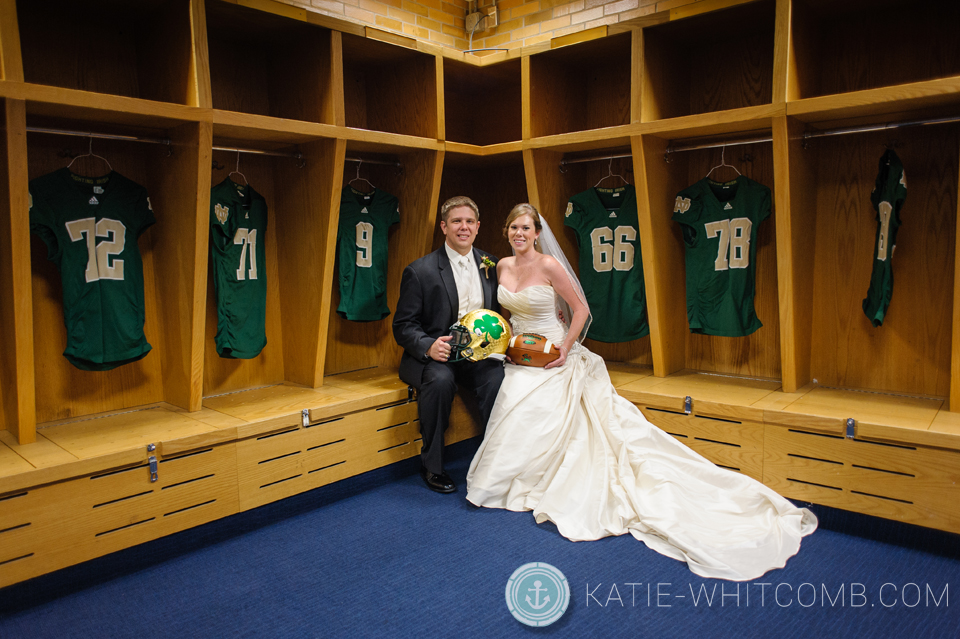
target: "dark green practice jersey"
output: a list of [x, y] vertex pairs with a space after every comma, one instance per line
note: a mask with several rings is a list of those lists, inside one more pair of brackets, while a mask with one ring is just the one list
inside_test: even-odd
[[64, 168], [30, 181], [30, 228], [46, 243], [49, 259], [56, 264], [61, 274], [67, 343], [64, 356], [80, 370], [103, 371], [141, 359], [151, 350], [143, 331], [145, 317], [143, 266], [137, 243], [138, 236], [155, 221], [146, 189], [114, 171], [102, 177], [90, 178], [79, 176]]
[[720, 183], [705, 178], [678, 193], [672, 218], [681, 224], [686, 250], [686, 292], [688, 319], [691, 332], [723, 336], [747, 336], [763, 326], [754, 311], [756, 255], [756, 238], [759, 225], [771, 212], [771, 189], [741, 175], [736, 180]]
[[399, 203], [396, 197], [377, 189], [365, 194], [347, 185], [342, 189], [337, 243], [340, 293], [340, 301], [337, 312], [348, 320], [361, 321], [374, 321], [387, 317], [390, 313], [386, 300], [386, 284], [388, 245], [388, 229], [399, 221]]
[[569, 198], [564, 224], [575, 230], [579, 248], [579, 277], [593, 317], [586, 337], [603, 342], [624, 342], [649, 335], [635, 193], [632, 184], [614, 189], [592, 188]]
[[892, 259], [895, 249], [897, 231], [901, 223], [900, 212], [904, 203], [907, 189], [905, 173], [901, 161], [893, 149], [886, 151], [879, 161], [879, 170], [871, 197], [872, 204], [877, 213], [877, 227], [872, 274], [867, 296], [862, 303], [863, 311], [875, 326], [881, 326], [891, 300], [894, 280], [892, 265]]
[[218, 313], [218, 327], [215, 340], [218, 354], [225, 358], [249, 359], [257, 356], [266, 344], [265, 321], [267, 281], [265, 251], [267, 220], [267, 207], [265, 199], [248, 185], [240, 185], [228, 178], [212, 189], [210, 203], [210, 246]]

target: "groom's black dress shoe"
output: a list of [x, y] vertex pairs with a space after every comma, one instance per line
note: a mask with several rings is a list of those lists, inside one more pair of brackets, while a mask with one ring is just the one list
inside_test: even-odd
[[452, 479], [444, 472], [438, 474], [434, 474], [421, 465], [420, 474], [427, 487], [436, 492], [443, 493], [451, 493], [456, 492], [457, 488]]

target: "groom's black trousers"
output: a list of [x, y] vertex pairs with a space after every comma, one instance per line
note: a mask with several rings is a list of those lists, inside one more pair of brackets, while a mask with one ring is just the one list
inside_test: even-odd
[[485, 429], [504, 375], [503, 362], [489, 358], [476, 362], [464, 361], [445, 363], [430, 360], [423, 369], [418, 398], [418, 410], [422, 440], [421, 462], [428, 471], [436, 474], [443, 473], [443, 456], [444, 434], [448, 427], [452, 403], [459, 384], [475, 392], [479, 406], [481, 428]]

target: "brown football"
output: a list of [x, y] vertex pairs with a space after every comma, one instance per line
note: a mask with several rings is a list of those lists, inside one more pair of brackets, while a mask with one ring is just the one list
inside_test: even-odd
[[509, 343], [506, 354], [514, 364], [537, 367], [542, 367], [560, 357], [560, 350], [549, 340], [542, 335], [530, 333], [521, 333], [513, 336]]

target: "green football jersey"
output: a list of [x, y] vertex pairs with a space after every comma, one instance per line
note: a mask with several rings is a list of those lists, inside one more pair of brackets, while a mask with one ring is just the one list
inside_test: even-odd
[[365, 194], [347, 185], [342, 189], [337, 240], [340, 300], [337, 312], [344, 318], [355, 321], [374, 321], [387, 317], [390, 313], [386, 300], [386, 285], [388, 246], [388, 228], [400, 221], [398, 198], [378, 189]]
[[267, 207], [265, 199], [250, 186], [237, 184], [228, 178], [211, 189], [210, 210], [210, 251], [217, 303], [218, 325], [215, 341], [218, 354], [224, 358], [250, 359], [258, 355], [266, 344], [265, 321], [267, 280], [265, 251], [267, 220]]
[[579, 276], [592, 316], [587, 335], [591, 339], [603, 342], [624, 342], [640, 338], [649, 334], [635, 192], [632, 184], [614, 189], [592, 188], [571, 197], [566, 210], [564, 224], [575, 231], [579, 249]]
[[895, 249], [897, 231], [901, 223], [900, 213], [905, 200], [907, 188], [905, 174], [901, 161], [893, 149], [886, 151], [879, 161], [879, 170], [871, 197], [872, 204], [877, 213], [877, 228], [872, 273], [867, 296], [862, 303], [863, 311], [875, 326], [881, 326], [892, 297], [894, 279], [892, 265], [892, 259]]
[[680, 192], [676, 199], [672, 219], [680, 223], [685, 244], [686, 290], [688, 321], [691, 332], [722, 336], [748, 336], [763, 326], [754, 311], [756, 256], [756, 238], [759, 224], [771, 214], [771, 189], [741, 175], [736, 180], [720, 183], [705, 178]]
[[64, 168], [33, 180], [29, 183], [30, 203], [29, 215], [31, 232], [38, 234], [47, 246], [49, 259], [57, 265], [62, 280], [64, 321], [67, 332], [67, 345], [63, 355], [80, 370], [103, 371], [141, 359], [152, 349], [143, 332], [145, 316], [143, 267], [137, 241], [141, 233], [156, 221], [145, 188], [114, 171], [104, 176], [93, 178], [82, 177]]

